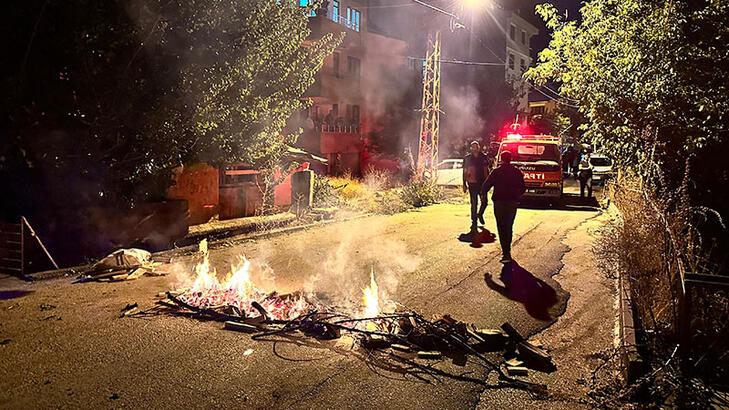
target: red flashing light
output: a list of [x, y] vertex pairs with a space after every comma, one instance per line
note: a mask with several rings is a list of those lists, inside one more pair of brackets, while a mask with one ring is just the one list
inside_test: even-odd
[[501, 140], [507, 139], [514, 140], [518, 140], [522, 139], [524, 135], [530, 135], [530, 130], [526, 124], [520, 124], [519, 122], [515, 122], [504, 126], [501, 130], [500, 135]]

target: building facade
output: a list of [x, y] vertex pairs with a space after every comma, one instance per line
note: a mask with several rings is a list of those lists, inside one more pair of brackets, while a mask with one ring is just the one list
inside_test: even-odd
[[506, 81], [514, 87], [517, 95], [517, 111], [520, 113], [529, 113], [529, 92], [530, 86], [522, 77], [524, 73], [532, 64], [530, 41], [532, 37], [538, 34], [538, 29], [519, 15], [517, 11], [511, 11], [506, 17], [506, 37], [505, 42], [506, 48], [505, 75]]
[[[389, 101], [385, 96], [386, 81], [408, 64], [405, 57], [408, 46], [406, 42], [368, 31], [367, 0], [332, 0], [323, 2], [309, 17], [310, 39], [315, 40], [328, 33], [345, 33], [345, 38], [332, 54], [325, 59], [314, 84], [303, 97], [312, 101], [312, 105], [295, 121], [304, 131], [296, 145], [310, 152], [324, 156], [328, 162], [328, 174], [346, 173], [359, 174], [361, 170], [360, 158], [363, 147], [362, 137], [376, 128], [380, 117], [387, 113]], [[301, 6], [308, 0], [301, 0]]]

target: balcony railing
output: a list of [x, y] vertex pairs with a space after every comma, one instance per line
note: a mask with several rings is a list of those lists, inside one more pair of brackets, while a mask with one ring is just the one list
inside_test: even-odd
[[359, 126], [347, 125], [322, 123], [320, 129], [323, 133], [324, 132], [349, 133], [356, 134], [360, 132]]
[[326, 18], [350, 29], [359, 32], [360, 28], [356, 21], [349, 19], [344, 16], [334, 12], [334, 10], [330, 10], [321, 8], [316, 10], [315, 15], [318, 16], [326, 16]]

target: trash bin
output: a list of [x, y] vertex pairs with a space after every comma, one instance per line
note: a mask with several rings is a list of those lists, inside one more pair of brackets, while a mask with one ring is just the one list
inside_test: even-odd
[[257, 210], [261, 207], [262, 201], [262, 194], [256, 184], [252, 182], [244, 182], [235, 184], [221, 185], [219, 189], [219, 219], [223, 220], [251, 216], [255, 215]]

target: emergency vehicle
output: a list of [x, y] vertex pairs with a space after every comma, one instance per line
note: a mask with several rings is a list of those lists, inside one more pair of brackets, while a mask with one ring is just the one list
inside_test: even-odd
[[501, 152], [508, 151], [512, 154], [512, 164], [522, 172], [527, 190], [522, 197], [543, 198], [555, 203], [562, 197], [563, 189], [563, 177], [561, 167], [561, 138], [547, 135], [531, 135], [509, 134], [498, 143], [498, 149], [495, 161], [496, 166], [501, 163]]

